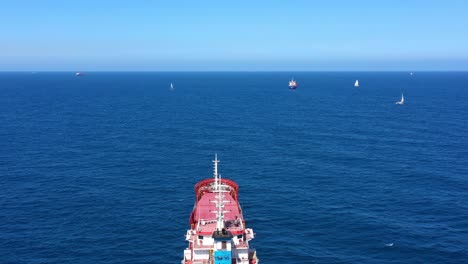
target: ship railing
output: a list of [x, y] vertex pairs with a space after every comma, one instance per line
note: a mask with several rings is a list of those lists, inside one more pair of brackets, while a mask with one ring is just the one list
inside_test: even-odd
[[194, 249], [208, 249], [213, 247], [215, 245], [211, 244], [204, 244], [200, 242], [203, 240], [200, 240], [196, 239], [194, 245]]
[[238, 242], [240, 243], [236, 244], [236, 248], [248, 248], [248, 243], [245, 241], [241, 241], [243, 242]]

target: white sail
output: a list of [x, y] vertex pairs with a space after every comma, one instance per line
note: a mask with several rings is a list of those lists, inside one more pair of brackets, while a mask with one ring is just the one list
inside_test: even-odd
[[404, 103], [404, 97], [402, 92], [402, 95], [401, 100], [396, 102], [396, 104], [403, 105]]
[[174, 90], [173, 83], [171, 83], [170, 86], [170, 90]]
[[355, 87], [359, 87], [359, 82], [360, 81], [356, 80], [354, 85]]

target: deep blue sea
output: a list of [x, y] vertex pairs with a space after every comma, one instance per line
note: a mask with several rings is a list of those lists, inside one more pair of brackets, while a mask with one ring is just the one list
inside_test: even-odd
[[[0, 263], [67, 263], [80, 264], [103, 263], [180, 263], [186, 244], [184, 234], [189, 227], [188, 220], [194, 201], [193, 187], [199, 180], [212, 176], [212, 161], [216, 151], [219, 156], [221, 177], [236, 180], [240, 186], [240, 200], [248, 226], [254, 229], [257, 238], [252, 241], [262, 264], [302, 263], [468, 263], [468, 72], [417, 72], [411, 77], [408, 72], [354, 72], [188, 73], [117, 73], [89, 72], [84, 76], [75, 78], [74, 73], [29, 73], [0, 73]], [[290, 77], [296, 78], [300, 86], [295, 92], [287, 88]], [[406, 105], [395, 105], [402, 91], [405, 95]], [[356, 78], [361, 83], [359, 88], [352, 87]], [[171, 81], [176, 89], [169, 91]]]

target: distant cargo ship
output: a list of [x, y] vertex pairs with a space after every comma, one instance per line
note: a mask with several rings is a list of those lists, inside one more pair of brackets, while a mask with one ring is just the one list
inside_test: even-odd
[[298, 85], [296, 81], [293, 79], [292, 78], [289, 82], [289, 89], [297, 89]]
[[249, 241], [253, 239], [255, 235], [252, 229], [246, 228], [244, 219], [241, 208], [238, 201], [238, 184], [232, 180], [226, 179], [222, 179], [218, 172], [218, 160], [216, 154], [214, 162], [214, 177], [203, 180], [199, 182], [195, 185], [195, 204], [189, 220], [191, 228], [186, 234], [186, 239], [189, 243], [188, 248], [184, 250], [184, 258], [181, 263], [184, 264], [254, 264], [259, 263], [255, 249], [249, 247]]

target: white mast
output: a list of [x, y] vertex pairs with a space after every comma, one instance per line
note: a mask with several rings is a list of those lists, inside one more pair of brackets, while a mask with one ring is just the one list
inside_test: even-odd
[[216, 214], [216, 218], [217, 222], [216, 227], [218, 231], [222, 230], [224, 227], [224, 203], [223, 199], [224, 199], [221, 188], [222, 183], [221, 182], [221, 175], [218, 174], [218, 163], [220, 162], [217, 157], [217, 152], [215, 155], [215, 160], [213, 160], [214, 166], [214, 178], [215, 182], [214, 191], [218, 195], [216, 203], [217, 209]]
[[220, 162], [217, 157], [217, 153], [215, 153], [215, 160], [213, 160], [214, 166], [214, 172], [215, 186], [215, 190], [217, 190], [218, 186], [218, 163]]
[[219, 179], [220, 183], [218, 185], [218, 190], [217, 188], [218, 196], [218, 200], [217, 207], [218, 205], [217, 216], [217, 230], [219, 231], [223, 229], [224, 227], [224, 203], [223, 198], [224, 200], [224, 195], [222, 194], [221, 185], [221, 175], [219, 175]]

